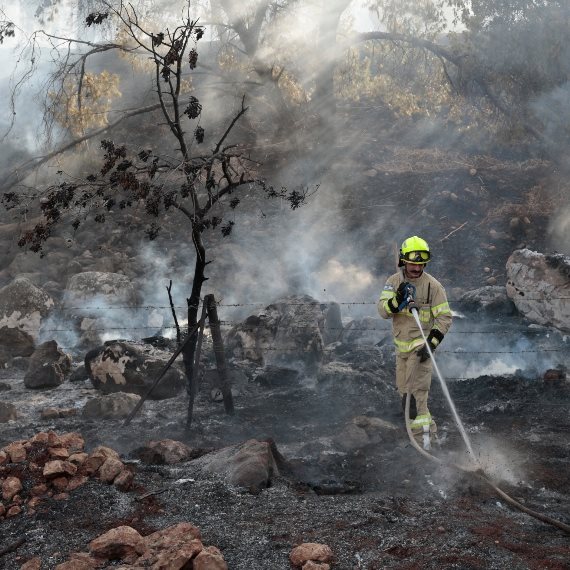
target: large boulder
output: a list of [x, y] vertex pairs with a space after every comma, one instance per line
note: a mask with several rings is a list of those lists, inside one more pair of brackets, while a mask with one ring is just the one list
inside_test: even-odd
[[118, 419], [127, 417], [137, 405], [140, 400], [140, 396], [129, 393], [117, 392], [117, 393], [99, 396], [91, 399], [87, 401], [82, 410], [82, 415], [84, 418], [97, 419]]
[[65, 318], [72, 321], [81, 337], [81, 345], [93, 346], [102, 343], [107, 330], [113, 334], [118, 330], [124, 329], [127, 323], [129, 327], [146, 326], [146, 323], [140, 323], [138, 319], [138, 307], [140, 299], [136, 289], [130, 279], [123, 274], [92, 271], [85, 271], [72, 275], [69, 279], [63, 295], [62, 308]]
[[293, 295], [275, 301], [257, 314], [249, 317], [241, 324], [233, 328], [227, 335], [226, 343], [228, 354], [239, 360], [245, 359], [262, 364], [277, 364], [294, 360], [300, 361], [306, 365], [313, 366], [322, 360], [324, 346], [342, 333], [339, 305], [332, 303], [322, 303], [307, 295]]
[[510, 299], [504, 286], [485, 286], [480, 288], [468, 291], [461, 295], [458, 301], [458, 305], [461, 310], [480, 313], [486, 313], [490, 316], [505, 316], [512, 315], [515, 311], [515, 306], [512, 300]]
[[[252, 439], [240, 444], [224, 448], [206, 455], [196, 460], [195, 464], [201, 467], [202, 471], [206, 473], [216, 473], [224, 477], [227, 482], [233, 485], [247, 489], [253, 492], [258, 491], [269, 486], [274, 475], [279, 474], [277, 465], [281, 458], [271, 442]], [[278, 459], [274, 455], [279, 455]]]
[[0, 328], [0, 364], [3, 365], [12, 358], [17, 357], [26, 357], [31, 355], [34, 350], [34, 340], [30, 334], [18, 328], [11, 328], [4, 326]]
[[386, 342], [387, 337], [391, 344], [392, 341], [391, 323], [378, 318], [369, 317], [365, 317], [361, 319], [355, 319], [346, 325], [341, 336], [338, 340], [342, 340], [343, 343], [361, 345], [375, 345]]
[[[85, 370], [94, 387], [104, 393], [124, 392], [145, 395], [172, 355], [151, 345], [124, 341], [108, 341], [103, 346], [88, 352], [85, 358]], [[149, 398], [158, 400], [174, 397], [182, 391], [185, 385], [184, 374], [177, 366], [173, 364], [150, 394]]]
[[27, 388], [37, 389], [42, 388], [52, 388], [58, 386], [64, 382], [66, 377], [71, 370], [71, 358], [60, 349], [55, 340], [51, 340], [39, 345], [31, 356], [29, 362], [28, 370], [24, 378], [24, 383]]
[[24, 277], [15, 279], [9, 284], [0, 290], [0, 327], [21, 329], [30, 335], [33, 339], [37, 339], [41, 324], [46, 318], [54, 305], [54, 301], [47, 293]]
[[514, 303], [518, 311], [531, 321], [540, 325], [555, 327], [561, 330], [570, 332], [570, 257], [560, 254], [546, 255], [526, 249], [513, 251], [506, 264], [507, 274], [507, 293]]

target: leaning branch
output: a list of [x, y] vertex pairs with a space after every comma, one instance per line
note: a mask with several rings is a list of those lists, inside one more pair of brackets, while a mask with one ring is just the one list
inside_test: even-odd
[[24, 180], [33, 170], [44, 164], [53, 158], [62, 154], [74, 148], [80, 144], [114, 128], [125, 120], [135, 116], [153, 111], [161, 107], [158, 103], [126, 112], [119, 118], [113, 122], [72, 141], [47, 154], [40, 157], [35, 157], [25, 162], [12, 171], [8, 176], [6, 181], [0, 187], [0, 191], [5, 192], [9, 190], [17, 184]]

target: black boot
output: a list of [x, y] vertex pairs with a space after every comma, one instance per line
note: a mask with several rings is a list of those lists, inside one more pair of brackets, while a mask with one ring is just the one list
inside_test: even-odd
[[[410, 420], [414, 420], [416, 418], [417, 414], [417, 410], [415, 397], [412, 395], [410, 395], [410, 401], [409, 418]], [[402, 409], [405, 415], [405, 410], [407, 394], [402, 395]]]

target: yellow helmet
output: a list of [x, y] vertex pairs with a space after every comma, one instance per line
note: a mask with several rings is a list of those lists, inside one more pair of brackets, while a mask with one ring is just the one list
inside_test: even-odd
[[428, 244], [425, 240], [417, 236], [413, 236], [406, 239], [402, 244], [399, 254], [399, 266], [403, 266], [404, 262], [409, 263], [426, 265], [431, 258]]

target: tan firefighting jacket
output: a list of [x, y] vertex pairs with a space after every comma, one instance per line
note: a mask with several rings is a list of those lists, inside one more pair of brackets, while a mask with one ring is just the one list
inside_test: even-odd
[[[424, 332], [427, 337], [431, 329], [436, 329], [444, 335], [448, 332], [452, 321], [452, 315], [444, 288], [438, 280], [424, 271], [418, 279], [405, 279], [402, 270], [388, 278], [377, 305], [379, 313], [385, 319], [392, 318], [394, 339], [397, 351], [403, 353], [408, 353], [422, 346], [424, 342], [414, 317], [407, 308], [393, 314], [388, 305], [388, 300], [395, 297], [399, 285], [405, 280], [416, 287], [415, 303], [420, 306], [419, 313], [420, 321]], [[395, 299], [392, 304], [396, 304]]]

